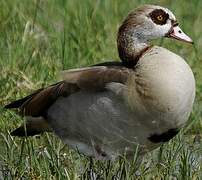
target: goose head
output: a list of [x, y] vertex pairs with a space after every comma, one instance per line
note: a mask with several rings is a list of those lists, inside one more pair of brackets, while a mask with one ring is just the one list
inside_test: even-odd
[[119, 28], [118, 32], [117, 43], [118, 47], [119, 55], [122, 60], [129, 60], [137, 58], [141, 52], [148, 48], [148, 41], [155, 39], [164, 37], [171, 38], [190, 43], [193, 43], [192, 39], [183, 32], [178, 23], [173, 13], [168, 9], [160, 6], [150, 5], [145, 5], [130, 12]]

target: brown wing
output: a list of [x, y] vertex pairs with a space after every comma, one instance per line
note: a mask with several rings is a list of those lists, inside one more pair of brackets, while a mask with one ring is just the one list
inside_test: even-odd
[[48, 108], [56, 101], [58, 97], [62, 96], [65, 97], [79, 90], [78, 86], [75, 84], [69, 83], [65, 81], [62, 81], [58, 83], [50, 86], [46, 88], [38, 90], [32, 94], [26, 97], [16, 101], [12, 102], [4, 107], [7, 109], [18, 108], [19, 108], [22, 115], [25, 116], [30, 116], [34, 117], [45, 116], [45, 114]]
[[128, 75], [130, 70], [126, 68], [119, 66], [109, 66], [111, 67], [103, 66], [99, 66], [97, 67], [93, 67], [77, 69], [66, 71], [63, 72], [63, 78], [64, 80], [58, 83], [43, 89], [41, 89], [30, 95], [22, 99], [13, 102], [5, 106], [5, 108], [18, 108], [22, 111], [22, 115], [36, 117], [42, 116], [45, 117], [48, 109], [59, 97], [66, 97], [80, 90], [95, 91], [101, 91], [105, 90], [106, 84], [112, 82], [118, 82], [123, 84], [127, 81]]

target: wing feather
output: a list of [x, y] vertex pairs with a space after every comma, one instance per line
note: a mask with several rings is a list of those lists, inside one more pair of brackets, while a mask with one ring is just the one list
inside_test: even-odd
[[80, 90], [93, 91], [102, 91], [107, 89], [106, 86], [109, 83], [113, 82], [123, 84], [125, 84], [128, 78], [129, 72], [130, 70], [124, 67], [120, 66], [95, 66], [91, 67], [77, 69], [73, 69], [66, 71], [62, 72], [63, 80], [56, 84], [51, 85], [46, 88], [38, 90], [34, 93], [26, 97], [16, 101], [12, 102], [4, 107], [7, 108], [19, 108], [23, 116], [28, 116], [37, 117], [41, 116], [45, 117], [47, 111], [52, 104], [60, 97], [67, 97], [72, 94]]

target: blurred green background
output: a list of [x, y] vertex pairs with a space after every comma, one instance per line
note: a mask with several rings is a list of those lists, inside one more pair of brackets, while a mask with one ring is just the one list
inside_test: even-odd
[[[201, 139], [202, 125], [201, 121], [202, 105], [202, 70], [202, 55], [202, 1], [198, 0], [180, 0], [176, 1], [166, 0], [157, 1], [145, 0], [60, 0], [1, 0], [0, 5], [1, 9], [0, 14], [0, 107], [0, 178], [12, 179], [87, 179], [94, 177], [108, 179], [133, 179], [134, 177], [138, 179], [170, 179], [174, 178], [181, 179], [202, 179], [202, 144]], [[82, 67], [98, 62], [110, 60], [119, 60], [116, 47], [116, 38], [117, 30], [124, 17], [133, 9], [142, 4], [154, 4], [163, 6], [168, 8], [175, 14], [182, 29], [195, 40], [193, 46], [169, 39], [162, 39], [154, 41], [153, 43], [167, 48], [185, 58], [191, 67], [195, 75], [197, 86], [197, 95], [190, 122], [176, 138], [167, 144], [147, 155], [138, 171], [139, 173], [135, 175], [134, 170], [135, 165], [128, 164], [124, 159], [113, 162], [102, 162], [91, 160], [76, 152], [69, 149], [56, 137], [50, 134], [45, 134], [39, 137], [19, 139], [10, 136], [8, 132], [24, 121], [16, 113], [4, 110], [3, 105], [12, 100], [20, 98], [28, 94], [34, 90], [55, 82], [58, 78], [59, 72], [64, 69]]]

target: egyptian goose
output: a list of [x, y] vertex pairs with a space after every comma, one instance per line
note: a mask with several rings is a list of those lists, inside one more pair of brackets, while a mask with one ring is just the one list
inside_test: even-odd
[[10, 103], [4, 108], [19, 108], [23, 116], [26, 116], [26, 129], [23, 125], [12, 132], [11, 135], [16, 136], [31, 136], [46, 131], [52, 131], [71, 147], [78, 150], [86, 155], [94, 157], [98, 159], [113, 159], [124, 154], [129, 158], [133, 156], [136, 146], [138, 145], [142, 153], [152, 150], [175, 136], [187, 121], [191, 112], [195, 96], [195, 80], [191, 69], [184, 59], [172, 52], [162, 47], [149, 45], [149, 40], [163, 37], [167, 37], [190, 43], [193, 42], [179, 27], [175, 17], [171, 11], [163, 7], [151, 5], [145, 5], [132, 11], [123, 22], [118, 31], [117, 42], [118, 50], [121, 62], [108, 62], [99, 64], [85, 68], [68, 70], [63, 73], [63, 80], [46, 88], [41, 89], [30, 95], [22, 99]]

